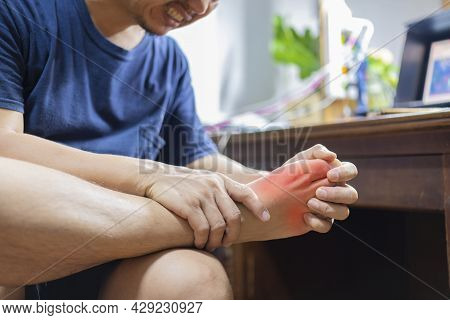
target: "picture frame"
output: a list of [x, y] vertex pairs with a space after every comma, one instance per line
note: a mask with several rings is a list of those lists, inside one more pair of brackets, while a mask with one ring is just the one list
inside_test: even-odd
[[423, 100], [424, 104], [432, 104], [437, 103], [450, 102], [450, 39], [437, 41], [431, 44], [427, 70], [425, 84], [423, 94]]

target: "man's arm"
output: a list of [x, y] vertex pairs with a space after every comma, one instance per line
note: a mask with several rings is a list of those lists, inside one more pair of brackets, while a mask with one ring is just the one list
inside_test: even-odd
[[[24, 133], [24, 122], [22, 113], [3, 109], [0, 109], [0, 156], [12, 158], [37, 164], [71, 174], [84, 180], [89, 181], [107, 188], [135, 195], [141, 196], [145, 196], [145, 185], [139, 172], [139, 160], [127, 157], [97, 154], [84, 151], [73, 148], [31, 135]], [[149, 161], [146, 165], [146, 172], [151, 172], [159, 168], [160, 164]]]
[[[73, 148], [31, 135], [23, 133], [23, 115], [18, 112], [0, 109], [0, 156], [29, 162], [64, 172], [112, 190], [153, 199], [182, 218], [187, 220], [195, 232], [195, 243], [198, 248], [204, 248], [213, 249], [219, 246], [224, 234], [227, 225], [237, 225], [239, 209], [233, 201], [241, 203], [260, 219], [264, 219], [265, 208], [253, 192], [245, 184], [241, 184], [225, 176], [214, 173], [173, 166], [149, 160], [141, 160], [129, 157], [91, 153]], [[172, 200], [177, 197], [177, 201]]]

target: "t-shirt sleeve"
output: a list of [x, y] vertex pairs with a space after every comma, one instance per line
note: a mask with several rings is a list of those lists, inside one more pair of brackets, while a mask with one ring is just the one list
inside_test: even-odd
[[194, 161], [202, 158], [208, 155], [218, 153], [217, 148], [205, 131], [196, 111], [195, 97], [192, 85], [188, 64], [186, 58], [182, 54], [182, 72], [175, 93], [171, 110], [168, 115], [162, 129], [165, 145], [161, 153], [158, 160], [165, 163], [180, 166], [184, 166]]
[[24, 113], [23, 83], [24, 73], [24, 62], [20, 45], [20, 36], [16, 30], [14, 22], [12, 18], [8, 13], [9, 9], [3, 1], [0, 1], [0, 108], [7, 109]]

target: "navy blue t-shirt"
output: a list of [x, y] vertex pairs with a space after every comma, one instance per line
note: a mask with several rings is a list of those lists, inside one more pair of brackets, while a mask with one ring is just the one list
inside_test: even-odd
[[172, 38], [147, 34], [137, 47], [129, 51], [123, 49], [109, 42], [95, 27], [84, 0], [0, 0], [0, 107], [24, 113], [25, 132], [87, 151], [158, 160], [176, 165], [184, 165], [216, 151], [215, 146], [205, 133], [195, 111], [195, 102], [187, 60]]

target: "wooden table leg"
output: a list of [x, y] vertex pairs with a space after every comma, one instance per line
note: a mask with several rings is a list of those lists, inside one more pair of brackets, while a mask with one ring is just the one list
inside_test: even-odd
[[238, 300], [247, 299], [246, 274], [247, 274], [246, 270], [247, 266], [245, 258], [245, 249], [243, 244], [239, 244], [227, 249], [230, 252], [229, 263], [227, 267], [227, 272], [230, 277], [234, 295], [234, 299]]
[[443, 159], [444, 167], [444, 206], [446, 226], [446, 230], [447, 252], [447, 260], [448, 274], [449, 288], [450, 286], [450, 154], [445, 154]]

